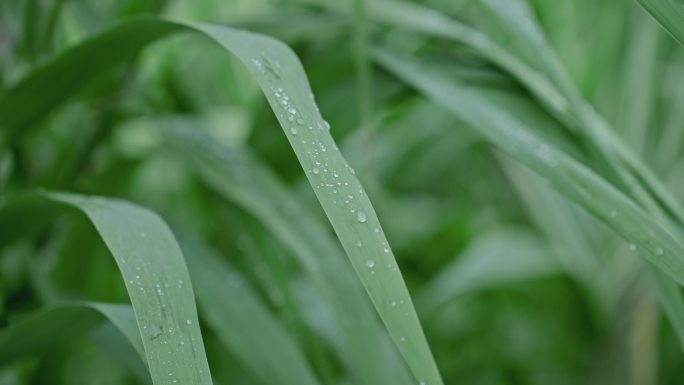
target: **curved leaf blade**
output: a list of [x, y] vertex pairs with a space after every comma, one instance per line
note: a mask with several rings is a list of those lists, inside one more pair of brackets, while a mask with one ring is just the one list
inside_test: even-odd
[[[63, 103], [90, 80], [83, 73], [85, 67], [91, 66], [88, 47], [106, 43], [111, 49], [110, 58], [120, 60], [120, 56], [130, 54], [131, 50], [120, 48], [128, 43], [127, 39], [136, 39], [138, 49], [155, 40], [176, 31], [194, 30], [215, 41], [221, 46], [238, 57], [255, 77], [285, 132], [291, 145], [352, 264], [395, 343], [417, 379], [430, 384], [443, 384], [442, 380], [423, 332], [408, 291], [371, 203], [354, 172], [340, 153], [316, 105], [303, 67], [292, 50], [280, 41], [261, 35], [214, 25], [173, 21], [150, 17], [127, 22], [102, 33], [71, 49], [30, 76], [8, 92], [0, 102], [0, 126], [9, 127], [12, 134], [30, 126], [31, 120], [17, 112], [18, 101], [31, 99], [37, 107], [31, 113], [41, 116]], [[39, 91], [54, 86], [53, 80], [59, 77], [69, 78], [82, 77], [74, 88], [67, 87], [65, 92], [57, 96]], [[392, 306], [396, 302], [402, 306]]]

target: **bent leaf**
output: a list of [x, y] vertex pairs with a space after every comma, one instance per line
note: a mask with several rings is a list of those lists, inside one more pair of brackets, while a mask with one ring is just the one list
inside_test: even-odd
[[[329, 126], [319, 112], [301, 63], [291, 49], [279, 41], [265, 36], [215, 25], [174, 21], [150, 17], [127, 22], [102, 33], [69, 50], [37, 71], [4, 94], [0, 102], [0, 126], [5, 127], [11, 136], [23, 133], [35, 121], [32, 116], [42, 117], [65, 102], [88, 83], [99, 71], [93, 70], [92, 53], [99, 46], [108, 47], [107, 62], [102, 69], [110, 68], [154, 40], [178, 31], [195, 31], [211, 39], [240, 59], [255, 78], [275, 113], [290, 143], [355, 270], [399, 350], [417, 379], [435, 385], [443, 383], [426, 340], [406, 286], [371, 203], [354, 172], [342, 156], [328, 130]], [[29, 114], [22, 112], [22, 108], [30, 100], [33, 107]], [[56, 83], [59, 79], [69, 79], [75, 83]], [[398, 308], [390, 304], [395, 302], [402, 304]]]

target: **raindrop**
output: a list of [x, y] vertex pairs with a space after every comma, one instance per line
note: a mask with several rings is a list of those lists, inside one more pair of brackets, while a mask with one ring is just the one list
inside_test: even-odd
[[375, 261], [371, 259], [369, 259], [366, 261], [366, 265], [370, 268], [372, 269], [375, 265]]
[[312, 170], [313, 174], [319, 174], [320, 170], [316, 167], [315, 166]]
[[297, 129], [295, 127], [291, 127], [290, 129], [290, 133], [294, 136], [295, 135], [297, 135]]
[[391, 300], [391, 306], [394, 307], [397, 305], [397, 301], [393, 300], [392, 302]]
[[367, 221], [367, 217], [364, 211], [358, 211], [357, 214], [357, 219], [360, 223], [364, 223]]
[[656, 254], [660, 256], [664, 255], [664, 249], [659, 247], [659, 248], [656, 249]]
[[636, 249], [636, 245], [632, 243], [630, 245], [629, 243], [629, 248], [631, 251], [635, 251]]
[[357, 247], [362, 247], [362, 242], [360, 241], [357, 242]]
[[187, 325], [192, 325], [193, 322], [191, 321], [193, 320], [187, 319], [186, 322]]

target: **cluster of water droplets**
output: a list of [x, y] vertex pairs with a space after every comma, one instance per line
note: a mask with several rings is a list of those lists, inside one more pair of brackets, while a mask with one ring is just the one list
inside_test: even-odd
[[[335, 159], [339, 150], [329, 134], [330, 124], [321, 117], [313, 95], [309, 92], [309, 100], [302, 100], [288, 93], [281, 85], [268, 68], [277, 66], [265, 64], [269, 61], [263, 59], [254, 65], [271, 80], [270, 91], [275, 100], [275, 112], [289, 137], [299, 156], [305, 153], [306, 157], [301, 163], [310, 165], [307, 171], [313, 187], [320, 192], [324, 192], [332, 196], [331, 203], [342, 208], [351, 216], [351, 220], [363, 225], [371, 226], [373, 234], [382, 234], [379, 226], [372, 224], [369, 215], [362, 207], [363, 202], [367, 199], [363, 188], [355, 177], [355, 171], [342, 159]], [[389, 256], [376, 261], [373, 257], [366, 259], [365, 266], [373, 276], [380, 266], [392, 272], [399, 272], [396, 262], [390, 255], [390, 248], [386, 241], [382, 239], [380, 246], [382, 253]], [[390, 301], [390, 307], [409, 315], [410, 306], [406, 307], [404, 298]], [[310, 109], [301, 110], [297, 107], [301, 102], [308, 103], [316, 113], [311, 116], [303, 114]], [[363, 240], [359, 238], [355, 242], [357, 248], [362, 248], [366, 246]], [[405, 342], [406, 338], [402, 336], [399, 341]]]

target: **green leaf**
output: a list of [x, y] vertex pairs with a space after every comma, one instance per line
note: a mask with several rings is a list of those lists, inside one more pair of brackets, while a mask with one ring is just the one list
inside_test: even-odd
[[[338, 346], [340, 356], [352, 373], [368, 382], [383, 383], [405, 381], [397, 372], [389, 372], [380, 350], [381, 334], [367, 297], [338, 246], [322, 226], [263, 163], [245, 149], [222, 146], [202, 131], [204, 127], [197, 120], [184, 118], [167, 118], [157, 123], [174, 153], [187, 164], [191, 165], [202, 179], [220, 195], [229, 199], [259, 219], [264, 226], [292, 252], [331, 307], [335, 316], [333, 320], [344, 337]], [[297, 225], [293, 226], [290, 220], [297, 217]], [[393, 361], [397, 359], [396, 355], [385, 358]]]
[[4, 346], [0, 353], [0, 365], [27, 355], [42, 352], [52, 347], [68, 341], [77, 335], [84, 333], [90, 329], [107, 320], [119, 329], [143, 360], [145, 360], [145, 354], [131, 306], [99, 303], [84, 303], [70, 303], [62, 304], [41, 310], [1, 331], [0, 336], [0, 346]]
[[254, 373], [255, 377], [259, 378], [266, 384], [314, 385], [319, 384], [307, 361], [305, 356], [287, 332], [271, 314], [238, 272], [231, 268], [227, 262], [196, 240], [182, 241], [182, 246], [188, 262], [194, 287], [196, 291], [202, 318], [217, 335], [219, 340]]
[[435, 102], [445, 107], [499, 148], [546, 179], [559, 192], [584, 208], [632, 244], [634, 249], [680, 284], [684, 283], [684, 247], [673, 234], [667, 223], [662, 223], [647, 214], [627, 197], [593, 172], [564, 153], [544, 142], [531, 132], [512, 112], [500, 109], [486, 99], [478, 90], [448, 78], [438, 69], [402, 55], [378, 49], [377, 56], [380, 63], [396, 75], [410, 84]]
[[684, 45], [684, 3], [678, 0], [638, 0], [639, 4], [645, 8], [674, 38]]
[[[112, 254], [122, 275], [131, 301], [152, 379], [154, 384], [190, 383], [197, 384], [212, 384], [202, 341], [190, 279], [181, 251], [168, 227], [160, 217], [148, 210], [121, 200], [82, 196], [64, 193], [44, 192], [37, 198], [72, 207], [81, 211], [89, 218]], [[10, 205], [8, 211], [14, 213]], [[6, 215], [0, 215], [6, 221]]]
[[459, 256], [443, 269], [420, 290], [416, 297], [417, 306], [422, 311], [429, 312], [456, 296], [517, 282], [541, 278], [559, 274], [561, 270], [552, 250], [539, 239], [528, 232], [517, 229], [497, 229], [489, 232], [479, 237]]
[[[261, 35], [208, 24], [187, 23], [154, 18], [144, 18], [125, 23], [106, 31], [67, 51], [61, 56], [33, 73], [0, 98], [0, 126], [6, 127], [12, 135], [22, 132], [35, 121], [32, 116], [43, 116], [63, 103], [97, 74], [128, 57], [149, 42], [176, 31], [193, 30], [213, 40], [240, 59], [256, 79], [278, 119], [289, 141], [355, 270], [399, 350], [417, 379], [430, 384], [442, 384], [441, 378], [424, 335], [407, 289], [370, 201], [354, 172], [340, 153], [316, 105], [307, 79], [301, 64], [292, 50], [279, 41]], [[100, 47], [107, 47], [102, 49], [105, 62], [92, 62]], [[29, 114], [21, 107], [30, 103], [32, 107]], [[368, 366], [368, 371], [379, 369]]]

